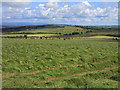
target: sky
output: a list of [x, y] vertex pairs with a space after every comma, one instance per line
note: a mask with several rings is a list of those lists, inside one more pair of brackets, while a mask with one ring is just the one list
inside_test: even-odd
[[78, 25], [117, 25], [118, 23], [118, 2], [90, 2], [83, 0], [85, 1], [78, 2], [74, 2], [75, 0], [71, 2], [60, 2], [57, 0], [54, 2], [55, 0], [51, 2], [51, 0], [48, 0], [48, 2], [35, 2], [31, 0], [27, 0], [27, 2], [16, 2], [13, 0], [14, 2], [2, 2], [2, 10], [0, 10], [1, 13], [2, 11], [2, 24], [11, 25], [35, 25], [52, 24], [61, 24]]

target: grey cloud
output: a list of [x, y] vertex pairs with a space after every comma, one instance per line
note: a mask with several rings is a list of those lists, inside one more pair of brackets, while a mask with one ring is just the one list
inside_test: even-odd
[[107, 16], [95, 16], [98, 18], [105, 17], [109, 17]]
[[13, 7], [18, 8], [27, 6], [30, 2], [2, 2], [2, 6]]
[[[81, 23], [85, 22], [86, 23], [92, 23], [90, 22], [94, 23], [101, 22], [102, 19], [102, 24], [108, 21], [108, 20], [112, 20], [110, 22], [112, 23], [116, 21], [114, 17], [112, 16], [117, 16], [117, 9], [116, 11], [115, 7], [107, 7], [107, 6], [103, 8], [101, 7], [95, 8], [94, 6], [88, 7], [88, 6], [81, 3], [76, 4], [72, 5], [68, 5], [70, 6], [68, 8], [67, 5], [64, 7], [54, 8], [58, 6], [56, 6], [52, 5], [53, 3], [52, 1], [52, 4], [50, 6], [46, 4], [47, 5], [40, 5], [40, 8], [38, 5], [38, 8], [31, 8], [27, 9], [27, 8], [25, 9], [21, 8], [17, 9], [19, 8], [11, 8], [11, 10], [9, 10], [9, 8], [3, 12], [4, 16], [4, 18], [9, 17], [11, 17], [11, 21], [13, 16], [17, 21], [17, 18], [21, 18], [25, 20], [30, 19], [36, 19], [36, 21], [39, 20], [39, 22], [57, 22], [55, 23], [59, 22], [63, 22], [67, 23], [72, 22]], [[54, 3], [55, 4], [57, 5], [57, 3]], [[48, 7], [45, 7], [46, 6]]]

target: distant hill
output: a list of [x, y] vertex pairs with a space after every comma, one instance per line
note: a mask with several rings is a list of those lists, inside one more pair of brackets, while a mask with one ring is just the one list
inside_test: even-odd
[[106, 28], [118, 28], [118, 25], [109, 25], [105, 26], [97, 26], [95, 27]]
[[119, 27], [117, 25], [113, 25], [105, 26], [106, 25], [102, 26], [86, 26], [72, 25], [66, 25], [62, 24], [64, 25], [60, 24], [62, 25], [58, 24], [49, 24], [47, 25], [27, 25], [23, 26], [9, 25], [2, 25], [2, 31], [5, 32], [12, 32], [23, 31], [27, 31], [25, 30], [29, 31], [37, 29], [41, 29], [45, 28], [43, 29], [48, 28], [55, 28], [53, 29], [58, 28], [64, 28], [65, 26], [76, 27], [85, 29], [98, 30], [112, 29], [116, 29]]
[[28, 30], [26, 31], [36, 29], [49, 28], [63, 28], [64, 26], [68, 26], [66, 25], [54, 25], [50, 24], [52, 25], [36, 25], [22, 26], [9, 26], [3, 25], [3, 27], [2, 31], [5, 32], [12, 32], [19, 31]]

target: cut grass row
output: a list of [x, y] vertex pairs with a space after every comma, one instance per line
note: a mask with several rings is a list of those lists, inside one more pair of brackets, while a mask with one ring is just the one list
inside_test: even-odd
[[[84, 40], [65, 40], [67, 41], [61, 40], [44, 40], [34, 39], [36, 40], [28, 39], [3, 39], [3, 62], [2, 64], [3, 76], [11, 75], [8, 73], [15, 73], [17, 74], [10, 78], [3, 78], [3, 87], [53, 87], [56, 83], [57, 81], [58, 85], [54, 87], [66, 87], [67, 84], [69, 88], [70, 87], [81, 87], [78, 86], [71, 81], [72, 77], [68, 77], [72, 83], [69, 83], [69, 81], [65, 81], [65, 85], [63, 84], [64, 80], [58, 80], [54, 82], [48, 82], [48, 86], [46, 83], [40, 84], [35, 81], [37, 80], [42, 81], [46, 80], [50, 78], [57, 78], [77, 74], [75, 73], [93, 72], [91, 71], [101, 70], [107, 68], [118, 67], [118, 42], [104, 42]], [[110, 83], [113, 85], [107, 85], [107, 87], [114, 87], [118, 86], [115, 84], [118, 82], [111, 81]], [[25, 73], [36, 72], [36, 71], [40, 71], [40, 73], [33, 74], [29, 75], [25, 75]], [[103, 80], [103, 79], [102, 75], [101, 77], [97, 77], [97, 79]], [[24, 78], [24, 82], [22, 83], [19, 81], [23, 80]], [[87, 81], [83, 80], [84, 83], [89, 82], [89, 81]], [[90, 77], [87, 78], [88, 77], [84, 76], [89, 80], [90, 80]], [[114, 71], [115, 74], [117, 74], [117, 71]], [[110, 77], [114, 74], [112, 73], [109, 77]], [[32, 82], [28, 84], [29, 83], [32, 79]], [[20, 74], [24, 73], [24, 75]], [[105, 87], [104, 85], [101, 87]], [[90, 86], [90, 82], [89, 85], [87, 86]], [[108, 73], [104, 74], [107, 75], [107, 74]], [[80, 86], [83, 87], [85, 86], [83, 85], [84, 86]]]
[[[3, 74], [2, 78], [8, 78], [12, 77], [16, 75], [30, 75], [39, 73], [44, 72], [46, 72], [50, 70], [58, 70], [62, 68], [66, 68], [66, 66], [59, 65], [61, 66], [54, 68], [56, 67], [49, 67], [48, 69], [36, 71], [34, 72], [20, 73], [15, 74], [17, 73], [15, 73], [10, 74], [9, 72], [7, 76], [5, 76]], [[102, 61], [90, 63], [86, 63], [89, 65], [96, 67], [95, 65], [98, 64], [97, 66], [101, 65], [101, 63], [105, 63], [103, 64], [111, 62], [114, 63], [116, 63], [114, 62], [118, 63], [116, 59], [116, 61], [111, 60], [113, 61]], [[69, 65], [69, 69], [70, 68], [83, 67], [85, 65], [81, 63], [81, 65], [79, 64]]]
[[[8, 79], [8, 83], [12, 83], [12, 86], [11, 86], [6, 83], [5, 84], [13, 88], [13, 87], [15, 88], [19, 87], [20, 88], [34, 87], [35, 89], [35, 87], [40, 88], [51, 88], [49, 87], [54, 88], [86, 88], [86, 83], [87, 85], [87, 87], [92, 88], [118, 88], [118, 78], [116, 78], [116, 81], [109, 79], [113, 76], [115, 76], [118, 74], [116, 73], [118, 69], [117, 67], [114, 67], [110, 68], [105, 68], [101, 70], [90, 71], [81, 73], [74, 74], [61, 77], [53, 78], [48, 78], [45, 80], [41, 80], [41, 78], [35, 78], [35, 75], [34, 78], [30, 76], [26, 77], [27, 76], [15, 76], [12, 78], [10, 78]], [[23, 80], [24, 78], [24, 82], [20, 82]], [[3, 82], [6, 82], [6, 80], [3, 80]], [[29, 82], [29, 84], [25, 84], [27, 83]], [[100, 83], [95, 83], [98, 82]], [[16, 79], [14, 79], [15, 77]], [[17, 83], [16, 81], [17, 80]], [[92, 84], [94, 85], [91, 85]]]
[[[23, 42], [24, 40], [17, 39], [17, 40], [21, 41], [18, 43], [14, 43], [15, 38], [14, 40], [11, 40], [11, 43], [9, 43], [10, 41], [8, 43], [9, 46], [5, 48], [9, 48], [8, 49], [4, 49], [3, 53], [4, 53], [3, 55], [5, 59], [4, 63], [5, 62], [9, 64], [16, 63], [15, 65], [19, 65], [21, 60], [25, 66], [23, 66], [23, 68], [28, 66], [34, 64], [35, 67], [39, 65], [43, 66], [45, 64], [48, 62], [53, 64], [54, 62], [55, 66], [57, 66], [56, 62], [59, 63], [61, 62], [61, 64], [63, 60], [65, 61], [69, 61], [71, 59], [76, 60], [76, 63], [80, 62], [79, 61], [79, 59], [87, 60], [87, 62], [90, 62], [95, 61], [100, 59], [98, 58], [105, 59], [103, 58], [109, 59], [113, 58], [112, 54], [114, 55], [114, 50], [109, 51], [109, 49], [106, 49], [107, 47], [106, 45], [105, 49], [103, 46], [100, 50], [99, 48], [95, 50], [94, 51], [95, 47], [93, 45], [89, 46], [90, 44], [85, 48], [87, 49], [82, 49], [83, 45], [81, 44], [82, 47], [77, 46], [77, 47], [72, 46], [70, 43], [70, 41], [63, 41], [68, 45], [67, 48], [64, 46], [62, 45], [61, 47], [59, 44], [55, 45], [56, 43], [53, 42], [57, 40], [52, 40], [54, 41], [35, 40], [39, 43], [34, 43], [34, 40], [29, 40], [25, 40], [27, 42]], [[81, 42], [78, 43], [86, 43], [87, 46], [87, 43], [83, 41]], [[64, 42], [62, 41], [56, 41], [60, 43]], [[93, 46], [93, 49], [89, 47]], [[7, 70], [10, 71], [15, 70], [13, 69], [11, 70]], [[72, 40], [70, 40], [74, 42], [76, 41]], [[12, 46], [12, 41], [14, 44]], [[55, 46], [57, 46], [53, 48], [54, 44]], [[107, 51], [110, 53], [105, 53]], [[107, 54], [111, 57], [106, 57], [108, 56]], [[42, 42], [44, 43], [42, 46]], [[10, 39], [6, 40], [8, 41]], [[28, 44], [28, 46], [25, 45]], [[60, 49], [60, 50], [58, 49], [59, 47]], [[38, 63], [38, 65], [35, 64]], [[49, 67], [47, 64], [46, 67], [48, 66]], [[68, 44], [66, 43], [69, 42]], [[18, 49], [16, 48], [19, 47]], [[8, 55], [9, 52], [9, 57]], [[43, 68], [45, 68], [44, 66]], [[30, 41], [32, 42], [29, 42]], [[44, 47], [45, 46], [47, 47]], [[112, 47], [111, 48], [112, 50]], [[37, 52], [34, 52], [35, 51]], [[116, 57], [117, 59], [117, 56]], [[35, 62], [37, 63], [34, 63]]]

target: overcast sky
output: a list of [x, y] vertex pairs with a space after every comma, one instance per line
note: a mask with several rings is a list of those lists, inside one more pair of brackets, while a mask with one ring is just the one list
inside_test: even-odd
[[[5, 24], [23, 24], [21, 25], [28, 24], [65, 24], [82, 25], [117, 25], [118, 23], [118, 3], [116, 2], [90, 2], [86, 1], [78, 2], [51, 2], [51, 0], [50, 0], [47, 2], [32, 2], [33, 1], [31, 0], [26, 0], [29, 2], [6, 2], [2, 2], [2, 23]], [[12, 0], [14, 1], [16, 0]], [[1, 13], [1, 9], [0, 11]]]

